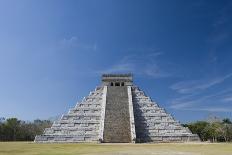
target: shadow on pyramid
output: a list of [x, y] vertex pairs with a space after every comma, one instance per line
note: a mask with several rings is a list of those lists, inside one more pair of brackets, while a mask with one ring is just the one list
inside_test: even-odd
[[60, 120], [54, 122], [51, 128], [46, 128], [43, 134], [35, 137], [35, 142], [46, 143], [84, 142], [119, 143], [132, 143], [139, 142], [137, 143], [158, 142], [179, 142], [200, 141], [198, 135], [192, 133], [188, 128], [184, 127], [162, 108], [160, 108], [156, 102], [152, 101], [150, 97], [146, 96], [145, 93], [133, 84], [133, 79], [131, 74], [102, 74], [102, 84], [93, 91], [85, 98], [66, 114], [61, 116]]

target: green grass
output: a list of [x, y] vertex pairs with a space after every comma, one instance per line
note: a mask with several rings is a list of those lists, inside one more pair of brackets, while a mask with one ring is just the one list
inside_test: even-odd
[[226, 143], [209, 144], [207, 143], [175, 143], [169, 144], [171, 143], [153, 144], [38, 144], [30, 142], [0, 142], [0, 155], [77, 155], [81, 154], [88, 155], [129, 155], [133, 154], [138, 155], [232, 155], [232, 144]]

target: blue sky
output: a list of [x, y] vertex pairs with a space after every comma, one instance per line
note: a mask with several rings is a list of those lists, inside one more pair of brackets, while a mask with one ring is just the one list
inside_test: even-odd
[[183, 122], [206, 119], [209, 115], [232, 118], [232, 8], [232, 3], [228, 0], [193, 0], [149, 0], [145, 1], [129, 0], [98, 0], [83, 0], [55, 1], [50, 0], [32, 1], [20, 0], [22, 1], [0, 0], [0, 117], [16, 117], [26, 120], [32, 120], [38, 118], [44, 119], [65, 113], [92, 90], [100, 83], [100, 74], [105, 73], [122, 73], [133, 72], [135, 83], [177, 119]]

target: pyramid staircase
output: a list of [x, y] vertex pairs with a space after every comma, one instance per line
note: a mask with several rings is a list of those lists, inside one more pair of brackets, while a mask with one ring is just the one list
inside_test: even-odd
[[131, 142], [130, 123], [129, 107], [128, 98], [127, 87], [125, 86], [119, 87], [109, 86], [107, 90], [106, 107], [104, 127], [104, 138], [103, 142], [115, 142], [127, 143]]
[[98, 87], [72, 109], [70, 109], [68, 113], [60, 118], [60, 120], [54, 122], [51, 128], [45, 129], [44, 133], [35, 137], [35, 142], [43, 143], [74, 142], [108, 142], [112, 143], [117, 142], [124, 142], [128, 143], [139, 142], [177, 142], [200, 141], [198, 135], [192, 134], [189, 129], [184, 127], [162, 108], [159, 107], [157, 103], [152, 101], [144, 92], [140, 90], [137, 86], [133, 85], [131, 74], [107, 74], [102, 76], [102, 85]]

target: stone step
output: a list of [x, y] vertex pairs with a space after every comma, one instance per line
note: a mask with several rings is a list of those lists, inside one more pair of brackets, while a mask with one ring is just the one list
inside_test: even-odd
[[104, 142], [131, 142], [130, 121], [129, 108], [129, 104], [127, 88], [128, 87], [124, 86], [120, 87], [108, 86], [107, 91], [106, 106], [105, 113], [105, 117], [103, 139]]
[[84, 120], [80, 119], [82, 120], [59, 120], [58, 123], [63, 124], [74, 124], [78, 123], [91, 124], [98, 124], [101, 122], [98, 120]]
[[92, 110], [96, 110], [94, 111], [98, 110], [96, 111], [101, 111], [101, 107], [78, 107], [74, 109], [69, 109], [72, 111], [86, 110], [91, 111]]
[[63, 119], [65, 120], [67, 118], [68, 120], [68, 118], [83, 117], [101, 117], [100, 113], [88, 113], [90, 114], [84, 113], [68, 113], [70, 114], [63, 115], [62, 118]]
[[54, 130], [50, 128], [50, 129], [44, 131], [44, 135], [65, 135], [63, 134], [68, 135], [83, 135], [94, 136], [98, 134], [96, 131], [89, 131], [73, 130], [67, 130], [69, 129], [61, 130]]
[[50, 135], [39, 135], [41, 136], [36, 136], [35, 139], [36, 142], [43, 143], [52, 142], [50, 143], [55, 142], [57, 143], [61, 142], [59, 143], [70, 142], [84, 142], [82, 141], [89, 142], [87, 141], [91, 142], [95, 142], [93, 141], [97, 142], [98, 141], [98, 137], [96, 136], [76, 135], [58, 135], [54, 136]]
[[85, 131], [89, 131], [98, 130], [99, 128], [99, 126], [95, 126], [97, 127], [52, 127], [48, 129], [57, 130], [70, 130]]

